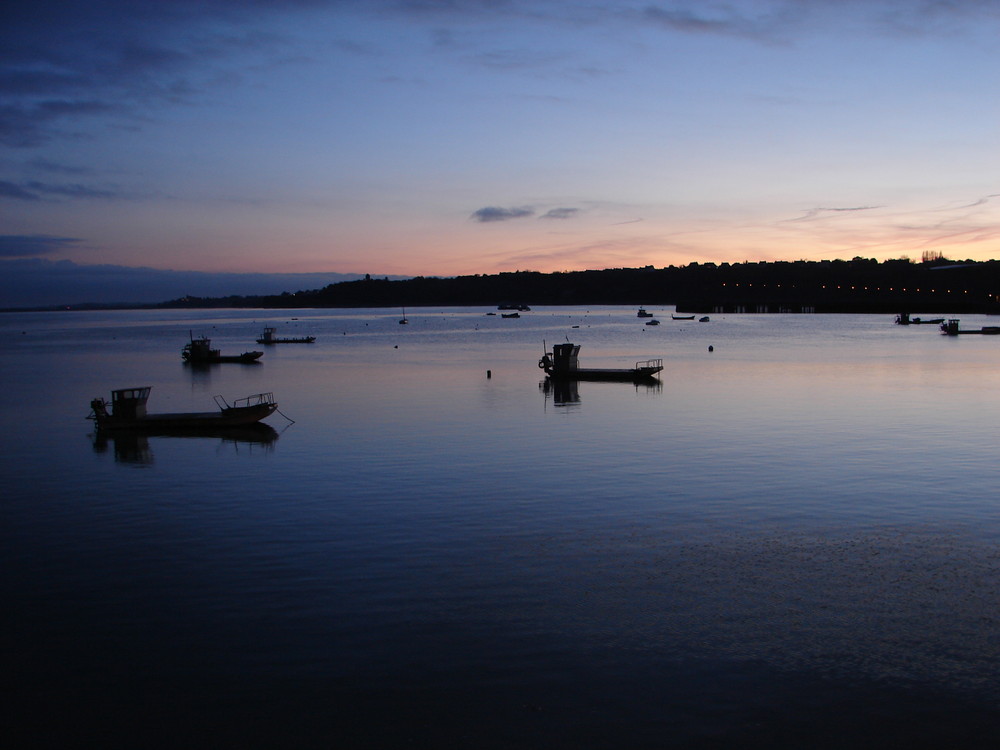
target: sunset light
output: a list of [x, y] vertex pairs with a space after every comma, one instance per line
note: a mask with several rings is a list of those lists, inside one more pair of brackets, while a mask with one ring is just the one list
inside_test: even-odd
[[72, 4], [35, 3], [7, 13], [1, 26], [5, 104], [0, 113], [0, 260], [11, 266], [37, 260], [222, 273], [359, 273], [442, 276], [522, 270], [553, 271], [753, 260], [917, 257], [928, 249], [956, 259], [995, 258], [1000, 220], [995, 112], [987, 98], [997, 65], [998, 12], [982, 3], [804, 3], [763, 0], [718, 6], [691, 2], [582, 4], [559, 2], [466, 3], [318, 2], [273, 5], [218, 0], [137, 5], [112, 1]]

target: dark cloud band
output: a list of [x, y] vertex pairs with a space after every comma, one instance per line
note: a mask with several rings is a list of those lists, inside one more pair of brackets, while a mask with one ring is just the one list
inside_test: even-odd
[[526, 207], [505, 208], [493, 206], [488, 206], [475, 211], [470, 217], [477, 222], [495, 222], [528, 217], [533, 216], [535, 212], [532, 208]]
[[0, 235], [0, 257], [7, 258], [17, 258], [34, 257], [49, 254], [80, 243], [81, 239], [41, 235]]
[[579, 213], [580, 209], [577, 208], [562, 207], [558, 208], [553, 208], [539, 218], [548, 219], [568, 219], [574, 217]]

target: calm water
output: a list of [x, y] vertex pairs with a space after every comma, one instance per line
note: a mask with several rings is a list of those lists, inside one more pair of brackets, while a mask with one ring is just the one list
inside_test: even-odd
[[[168, 311], [21, 314], [0, 315], [0, 379], [5, 393], [2, 514], [8, 703], [38, 745], [260, 747], [654, 748], [659, 747], [995, 747], [1000, 740], [1000, 538], [998, 437], [1000, 336], [941, 337], [934, 326], [895, 327], [889, 316], [714, 316], [710, 323], [672, 321], [663, 309], [659, 328], [644, 327], [632, 308], [541, 308], [510, 321], [473, 308], [407, 311], [408, 327], [396, 311]], [[150, 411], [208, 411], [216, 394], [232, 399], [271, 390], [281, 406], [268, 437], [158, 437], [99, 440], [85, 417], [91, 397], [151, 384]], [[621, 367], [649, 357], [665, 358], [661, 386], [582, 382], [570, 393], [544, 388], [536, 364], [544, 345], [568, 339], [582, 345], [581, 365]], [[209, 335], [226, 354], [265, 348], [262, 364], [190, 370], [178, 356], [190, 332]], [[286, 336], [315, 334], [317, 344], [261, 347], [252, 342], [267, 323]], [[963, 328], [994, 322], [966, 315]]]

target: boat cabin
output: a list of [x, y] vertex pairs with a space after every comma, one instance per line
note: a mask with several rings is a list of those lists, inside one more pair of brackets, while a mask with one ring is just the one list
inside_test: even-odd
[[186, 344], [182, 352], [183, 357], [189, 361], [203, 361], [221, 357], [221, 350], [211, 348], [211, 341], [208, 337], [191, 338], [190, 343]]
[[574, 371], [579, 369], [578, 357], [581, 346], [570, 343], [554, 344], [552, 350], [552, 371], [556, 373], [562, 373]]
[[111, 410], [111, 415], [116, 418], [123, 419], [134, 419], [146, 417], [146, 404], [152, 387], [142, 387], [137, 388], [121, 389], [112, 391]]

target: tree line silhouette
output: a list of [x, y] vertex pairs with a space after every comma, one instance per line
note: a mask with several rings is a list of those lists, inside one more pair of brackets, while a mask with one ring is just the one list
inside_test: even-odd
[[310, 308], [537, 305], [675, 305], [679, 311], [703, 313], [712, 312], [1000, 312], [1000, 261], [954, 261], [939, 257], [917, 263], [905, 259], [882, 261], [857, 257], [851, 260], [723, 263], [691, 263], [683, 266], [630, 268], [546, 273], [527, 271], [452, 277], [422, 277], [400, 280], [371, 278], [335, 283], [323, 288], [272, 295], [205, 298], [187, 296], [164, 303], [159, 307], [211, 307]]

